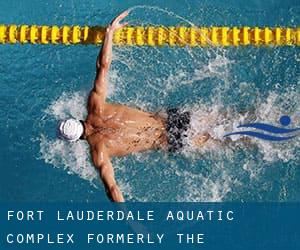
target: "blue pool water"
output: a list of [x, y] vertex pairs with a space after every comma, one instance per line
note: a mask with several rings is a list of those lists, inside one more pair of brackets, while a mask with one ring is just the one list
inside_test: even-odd
[[[72, 115], [82, 119], [85, 115], [85, 100], [94, 78], [95, 61], [99, 48], [95, 46], [80, 46], [0, 45], [0, 138], [1, 142], [0, 159], [1, 172], [0, 183], [0, 201], [107, 201], [102, 185], [90, 162], [86, 143], [80, 142], [69, 145], [55, 138], [55, 127], [58, 120]], [[299, 69], [300, 53], [299, 47], [263, 48], [178, 48], [116, 47], [110, 77], [110, 91], [109, 100], [153, 111], [159, 111], [171, 106], [178, 106], [191, 110], [195, 118], [208, 116], [212, 119], [206, 124], [193, 122], [193, 132], [209, 129], [213, 136], [220, 138], [225, 132], [229, 132], [240, 123], [252, 121], [267, 122], [276, 125], [281, 115], [291, 115], [294, 127], [300, 127], [300, 73]], [[198, 150], [189, 147], [180, 155], [170, 155], [160, 152], [148, 152], [113, 160], [117, 180], [127, 200], [138, 201], [300, 201], [300, 136], [288, 142], [274, 143], [253, 139], [247, 144], [239, 142], [227, 145], [212, 144]], [[133, 8], [128, 20], [133, 25], [177, 25], [280, 26], [300, 26], [300, 1], [251, 0], [163, 1], [125, 1], [23, 0], [9, 0], [0, 2], [0, 23], [33, 24], [54, 24], [105, 25], [117, 14], [127, 8]]]

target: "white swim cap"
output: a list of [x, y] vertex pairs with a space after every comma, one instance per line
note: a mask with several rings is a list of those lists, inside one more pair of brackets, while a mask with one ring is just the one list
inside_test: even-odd
[[59, 137], [65, 140], [73, 142], [78, 140], [80, 138], [84, 131], [84, 129], [83, 125], [79, 120], [71, 118], [60, 122], [59, 127]]

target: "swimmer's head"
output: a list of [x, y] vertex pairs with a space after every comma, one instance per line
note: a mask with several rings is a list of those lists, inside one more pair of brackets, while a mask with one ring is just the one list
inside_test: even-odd
[[83, 135], [84, 131], [84, 126], [82, 122], [76, 119], [70, 118], [71, 119], [64, 120], [59, 123], [58, 130], [58, 135], [61, 139], [72, 142], [79, 140], [82, 135]]

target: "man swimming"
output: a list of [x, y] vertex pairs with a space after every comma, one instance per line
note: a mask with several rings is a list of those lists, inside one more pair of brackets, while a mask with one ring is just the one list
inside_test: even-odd
[[[169, 109], [167, 112], [167, 119], [158, 115], [133, 108], [124, 105], [108, 103], [106, 102], [107, 90], [107, 78], [112, 59], [112, 45], [114, 32], [118, 29], [125, 27], [128, 23], [119, 23], [128, 15], [129, 11], [125, 11], [113, 20], [107, 28], [102, 48], [97, 58], [96, 65], [96, 74], [94, 86], [89, 95], [88, 102], [88, 114], [85, 121], [81, 121], [72, 118], [61, 122], [59, 125], [59, 134], [60, 138], [73, 142], [82, 139], [87, 140], [90, 146], [92, 160], [94, 165], [99, 172], [109, 198], [113, 201], [120, 202], [124, 201], [123, 195], [117, 185], [114, 175], [114, 170], [110, 160], [111, 157], [128, 155], [132, 153], [154, 149], [168, 150], [171, 152], [179, 151], [183, 146], [183, 140], [190, 123], [190, 112], [181, 112], [177, 109]], [[209, 134], [202, 134], [195, 137], [194, 141], [195, 145], [200, 146], [204, 144], [209, 138]]]

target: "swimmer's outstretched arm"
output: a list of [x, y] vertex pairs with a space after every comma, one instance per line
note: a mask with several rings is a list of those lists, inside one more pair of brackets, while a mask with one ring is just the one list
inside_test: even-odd
[[111, 64], [112, 58], [112, 50], [113, 38], [114, 32], [118, 29], [122, 28], [128, 24], [129, 23], [119, 23], [130, 13], [127, 11], [125, 11], [115, 18], [107, 28], [106, 30], [104, 42], [96, 61], [96, 76], [94, 84], [94, 91], [103, 98], [103, 101], [105, 101], [107, 93], [107, 75]]
[[100, 144], [102, 145], [98, 145], [93, 151], [92, 154], [92, 158], [95, 166], [99, 171], [100, 177], [105, 187], [106, 191], [107, 194], [110, 200], [116, 202], [124, 202], [124, 199], [122, 194], [116, 182], [114, 175], [114, 170], [112, 165], [108, 154], [106, 148], [104, 144]]

